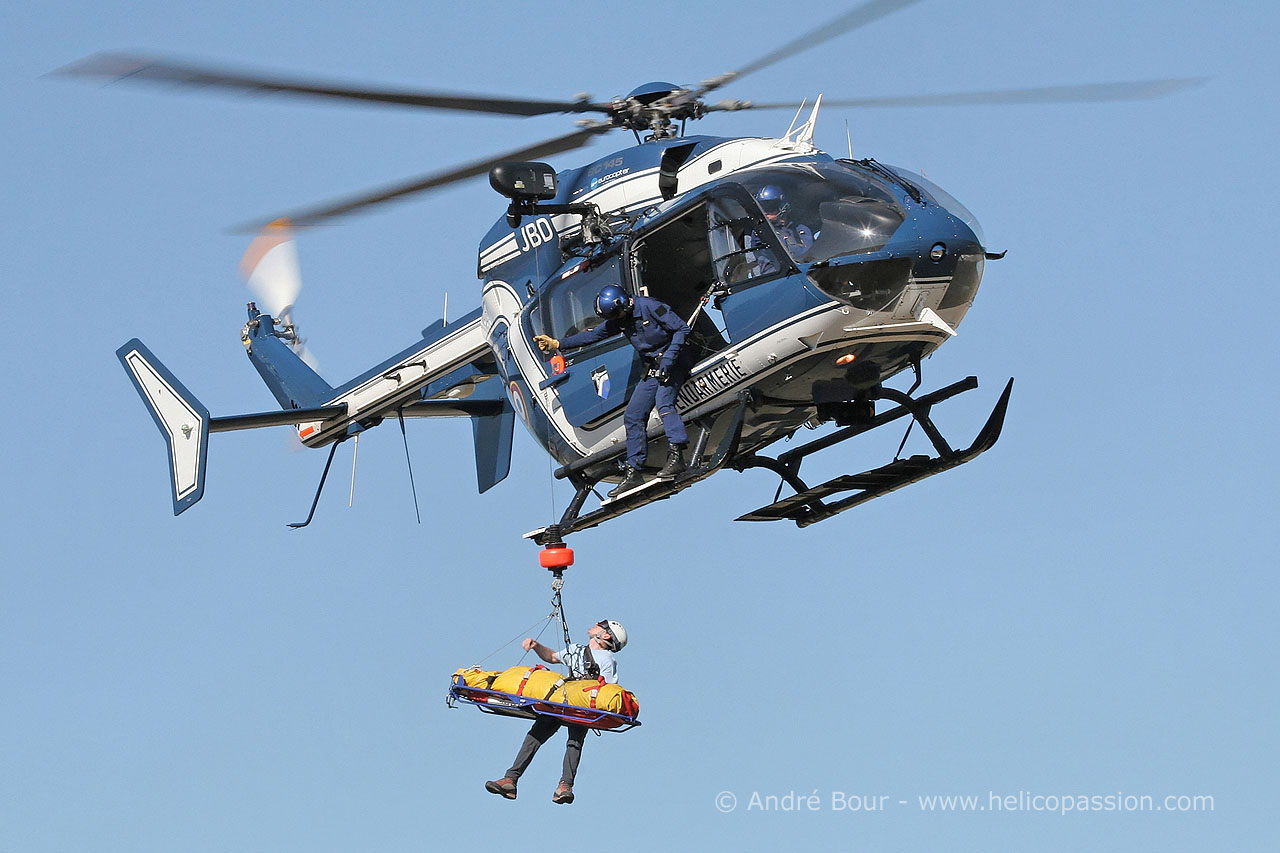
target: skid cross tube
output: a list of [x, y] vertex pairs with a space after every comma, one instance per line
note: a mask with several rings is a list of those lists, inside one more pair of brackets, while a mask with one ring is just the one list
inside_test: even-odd
[[802, 528], [826, 519], [867, 501], [968, 462], [992, 447], [998, 439], [1002, 428], [1013, 383], [1010, 379], [990, 416], [972, 445], [966, 449], [935, 460], [917, 461], [921, 457], [913, 457], [884, 467], [888, 469], [898, 464], [917, 465], [915, 471], [909, 471], [892, 480], [870, 487], [861, 483], [856, 484], [864, 491], [827, 505], [822, 512], [816, 512], [804, 518], [796, 518], [796, 525]]
[[914, 400], [904, 393], [894, 389], [881, 387], [867, 396], [873, 399], [888, 399], [898, 403], [910, 413], [916, 423], [920, 425], [942, 458], [949, 458], [955, 453], [928, 416], [932, 406], [931, 402], [922, 404]]
[[[738, 518], [744, 521], [772, 521], [790, 519], [803, 528], [870, 500], [968, 462], [994, 445], [1001, 432], [1013, 383], [1011, 379], [975, 440], [969, 447], [958, 451], [951, 448], [929, 417], [930, 408], [939, 401], [976, 386], [976, 378], [971, 377], [916, 400], [897, 390], [880, 388], [869, 393], [867, 397], [888, 399], [898, 402], [899, 406], [872, 419], [866, 424], [852, 426], [782, 454], [776, 459], [752, 454], [742, 459], [734, 466], [740, 470], [755, 467], [771, 470], [797, 491], [794, 495], [757, 509]], [[908, 414], [919, 423], [938, 453], [936, 457], [917, 455], [905, 459], [896, 458], [888, 464], [857, 474], [842, 475], [813, 487], [808, 487], [799, 476], [800, 464], [806, 456], [846, 439]], [[848, 492], [855, 493], [830, 503], [824, 500]]]
[[[782, 460], [756, 454], [750, 454], [734, 462], [734, 470], [743, 471], [749, 468], [763, 468], [769, 470], [778, 475], [786, 484], [790, 485], [798, 493], [807, 491], [809, 487], [798, 475], [797, 471], [791, 466], [781, 461]], [[799, 468], [798, 462], [794, 467]]]
[[[877, 415], [868, 423], [849, 426], [781, 454], [776, 458], [784, 465], [798, 470], [800, 460], [807, 456], [912, 413], [910, 409], [901, 405], [884, 413]], [[978, 387], [977, 377], [970, 376], [962, 380], [913, 400], [917, 408], [923, 407], [926, 412], [935, 404], [964, 392]], [[881, 392], [894, 390], [881, 388]]]

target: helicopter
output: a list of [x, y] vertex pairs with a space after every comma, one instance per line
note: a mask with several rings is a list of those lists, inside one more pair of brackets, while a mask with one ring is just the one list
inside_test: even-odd
[[[923, 361], [951, 337], [973, 303], [990, 253], [976, 218], [956, 199], [922, 175], [870, 159], [836, 158], [813, 145], [822, 96], [808, 104], [704, 100], [713, 90], [919, 1], [871, 0], [740, 68], [688, 87], [655, 80], [609, 101], [556, 101], [360, 87], [118, 54], [100, 54], [62, 70], [70, 75], [507, 115], [590, 114], [573, 132], [479, 161], [272, 219], [249, 250], [248, 282], [258, 290], [240, 337], [250, 360], [282, 408], [278, 411], [215, 418], [137, 338], [118, 349], [118, 357], [167, 443], [175, 516], [203, 496], [210, 433], [288, 424], [304, 446], [331, 448], [307, 520], [312, 520], [338, 445], [391, 418], [442, 417], [468, 417], [472, 421], [478, 489], [483, 493], [508, 475], [515, 419], [561, 465], [554, 475], [574, 486], [574, 496], [558, 520], [525, 536], [545, 545], [677, 493], [722, 470], [768, 469], [781, 480], [773, 500], [738, 517], [745, 521], [792, 521], [801, 528], [975, 459], [999, 439], [1012, 389], [1010, 378], [977, 436], [967, 447], [953, 449], [930, 417], [933, 406], [978, 386], [974, 376], [918, 396]], [[345, 384], [332, 387], [310, 366], [291, 312], [299, 288], [290, 231], [486, 173], [508, 208], [479, 242], [480, 307], [459, 318], [438, 320], [413, 344]], [[547, 359], [533, 342], [536, 335], [565, 336], [595, 326], [594, 297], [607, 283], [660, 300], [686, 320], [696, 361], [678, 395], [678, 410], [690, 429], [690, 465], [673, 480], [652, 479], [586, 510], [600, 483], [620, 480], [625, 447], [622, 411], [644, 368], [621, 335]], [[827, 107], [1031, 103], [1146, 99], [1166, 95], [1201, 82], [1185, 78], [906, 97], [826, 101]], [[812, 455], [903, 418], [922, 429], [934, 452], [900, 457], [878, 467], [812, 485], [800, 476], [801, 464]], [[790, 127], [777, 139], [686, 135], [686, 124], [717, 112], [783, 108], [796, 111]], [[572, 150], [615, 130], [632, 132], [635, 144], [576, 168], [556, 170], [540, 159]], [[805, 429], [831, 424], [834, 430], [773, 456], [764, 451]], [[662, 458], [667, 444], [658, 419], [650, 417], [648, 457]], [[811, 238], [798, 244], [789, 239], [785, 222], [803, 225]], [[884, 383], [909, 369], [915, 380], [905, 392]]]

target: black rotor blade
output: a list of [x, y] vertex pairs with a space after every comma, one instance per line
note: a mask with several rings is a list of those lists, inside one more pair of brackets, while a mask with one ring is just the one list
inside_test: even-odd
[[323, 205], [238, 226], [232, 229], [238, 232], [256, 232], [275, 219], [286, 218], [296, 227], [310, 226], [378, 204], [400, 199], [411, 194], [433, 189], [486, 173], [495, 165], [502, 162], [531, 160], [582, 147], [595, 136], [612, 129], [612, 125], [602, 123], [586, 127], [569, 134], [540, 142], [530, 146], [444, 171], [431, 174], [362, 194], [332, 201]]
[[[1195, 77], [1138, 81], [1103, 83], [926, 95], [877, 97], [857, 99], [823, 99], [823, 106], [852, 108], [1038, 104], [1048, 103], [1126, 101], [1158, 98], [1200, 85], [1209, 78]], [[706, 111], [753, 109], [799, 109], [800, 102], [784, 102], [762, 103], [728, 101], [707, 106]]]
[[110, 81], [158, 83], [227, 89], [256, 94], [279, 94], [307, 97], [332, 98], [404, 106], [524, 116], [559, 113], [609, 112], [609, 104], [594, 104], [585, 99], [570, 101], [549, 101], [456, 93], [370, 88], [316, 80], [293, 79], [265, 74], [241, 72], [159, 60], [125, 53], [101, 53], [60, 69], [55, 74], [69, 76], [104, 78]]
[[831, 39], [873, 22], [921, 0], [870, 0], [831, 21], [779, 47], [741, 68], [703, 82], [693, 94], [693, 98], [700, 98], [707, 93], [728, 83], [821, 44]]

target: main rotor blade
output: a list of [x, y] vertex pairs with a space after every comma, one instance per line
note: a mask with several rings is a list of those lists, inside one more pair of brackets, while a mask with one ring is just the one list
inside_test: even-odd
[[582, 147], [595, 136], [612, 129], [612, 125], [602, 123], [588, 126], [567, 135], [543, 141], [527, 147], [454, 168], [443, 172], [434, 173], [374, 191], [333, 201], [313, 208], [235, 227], [233, 231], [246, 232], [260, 230], [266, 223], [285, 217], [295, 226], [310, 226], [378, 204], [399, 199], [411, 194], [441, 187], [468, 178], [487, 173], [493, 166], [501, 162], [531, 160]]
[[787, 43], [739, 69], [707, 80], [693, 94], [693, 98], [700, 98], [711, 91], [735, 80], [817, 46], [829, 40], [875, 21], [921, 0], [870, 0], [831, 21]]
[[609, 104], [592, 104], [585, 98], [572, 101], [549, 101], [457, 93], [367, 88], [333, 82], [292, 78], [156, 60], [152, 58], [124, 53], [100, 53], [60, 69], [55, 74], [70, 76], [104, 78], [110, 81], [157, 83], [228, 89], [257, 94], [280, 94], [294, 96], [342, 99], [404, 106], [524, 116], [558, 113], [609, 112]]
[[[1046, 103], [1127, 101], [1159, 98], [1200, 85], [1209, 78], [1203, 77], [1058, 86], [910, 96], [896, 96], [855, 99], [823, 99], [823, 107], [869, 108], [882, 107], [915, 107], [1030, 104]], [[755, 103], [748, 101], [727, 101], [707, 106], [706, 111], [753, 109], [798, 109], [800, 102]]]

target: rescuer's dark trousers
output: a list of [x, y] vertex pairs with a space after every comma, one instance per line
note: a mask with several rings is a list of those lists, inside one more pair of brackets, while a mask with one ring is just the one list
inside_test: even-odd
[[627, 451], [627, 466], [638, 469], [645, 463], [647, 443], [646, 428], [650, 412], [656, 407], [669, 443], [675, 445], [686, 445], [688, 441], [686, 428], [676, 408], [676, 399], [681, 385], [688, 375], [688, 371], [679, 359], [667, 384], [661, 384], [655, 376], [646, 376], [636, 387], [629, 401], [624, 414]]
[[[511, 767], [506, 773], [506, 777], [515, 780], [519, 779], [532, 760], [538, 750], [563, 724], [554, 718], [538, 716], [526, 736]], [[574, 782], [587, 732], [586, 727], [564, 724], [567, 729], [567, 740], [562, 770], [561, 781], [571, 786]]]

